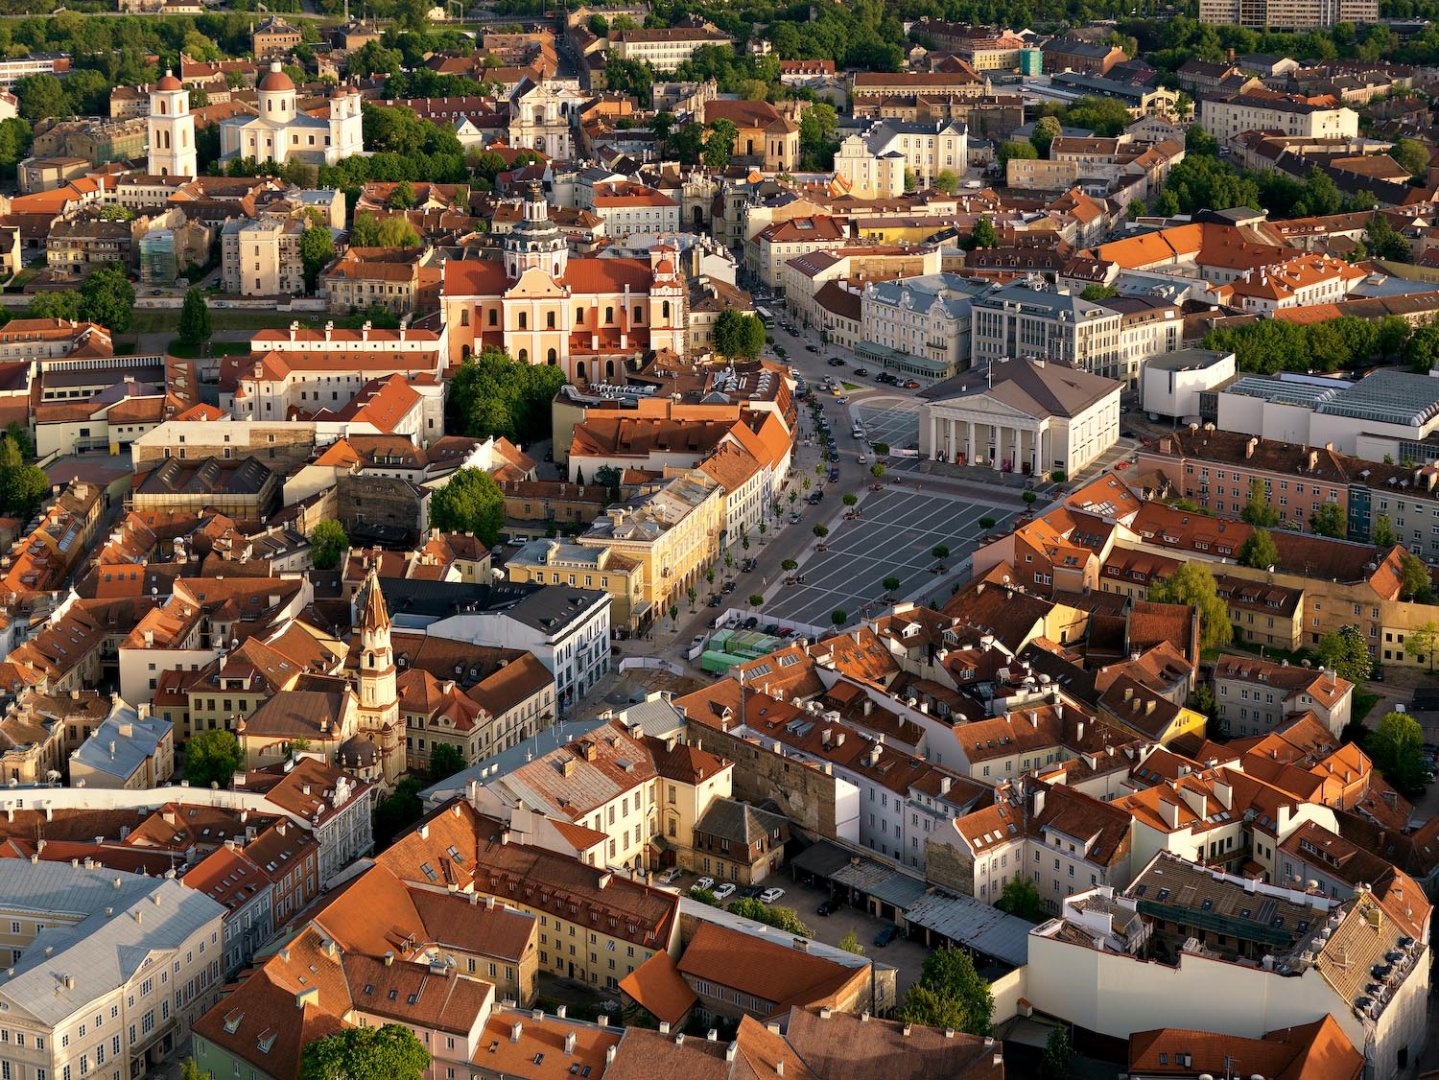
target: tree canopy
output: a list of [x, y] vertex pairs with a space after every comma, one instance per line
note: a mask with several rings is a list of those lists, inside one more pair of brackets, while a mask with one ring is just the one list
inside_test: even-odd
[[1389, 783], [1402, 792], [1411, 792], [1423, 783], [1426, 770], [1423, 757], [1424, 730], [1409, 713], [1391, 712], [1384, 716], [1364, 742], [1364, 750]]
[[565, 382], [564, 370], [557, 366], [519, 363], [511, 360], [502, 350], [487, 348], [477, 356], [465, 360], [451, 381], [448, 404], [452, 429], [471, 437], [504, 437], [521, 444], [540, 441], [551, 436], [551, 402]]
[[759, 356], [765, 342], [765, 331], [762, 323], [757, 316], [743, 313], [735, 309], [727, 308], [719, 314], [714, 325], [714, 347], [716, 352], [724, 357], [751, 360]]
[[1207, 565], [1197, 562], [1189, 562], [1180, 566], [1174, 573], [1151, 588], [1150, 599], [1158, 602], [1186, 604], [1197, 608], [1199, 617], [1201, 647], [1205, 649], [1222, 647], [1231, 641], [1233, 629], [1225, 602], [1217, 593], [1217, 586], [1212, 573]]
[[1340, 677], [1357, 684], [1366, 681], [1371, 673], [1372, 661], [1367, 644], [1358, 626], [1350, 624], [1322, 636], [1318, 646], [1319, 659], [1322, 665], [1335, 671]]
[[477, 468], [463, 467], [454, 472], [447, 483], [433, 494], [430, 501], [430, 522], [433, 527], [448, 532], [472, 532], [486, 547], [494, 547], [504, 526], [504, 496], [494, 479], [487, 473]]
[[245, 757], [235, 735], [227, 729], [217, 729], [197, 733], [190, 738], [185, 746], [185, 777], [193, 786], [208, 787], [213, 783], [226, 788], [232, 780], [234, 772], [244, 767]]
[[429, 774], [432, 782], [437, 782], [455, 774], [467, 767], [467, 762], [458, 748], [448, 743], [436, 743], [431, 751], [429, 761]]
[[17, 516], [27, 520], [34, 514], [50, 488], [49, 480], [42, 469], [24, 462], [24, 452], [20, 443], [13, 434], [8, 433], [0, 437], [0, 513]]
[[1245, 566], [1256, 569], [1263, 569], [1275, 565], [1279, 556], [1278, 549], [1269, 531], [1263, 528], [1255, 528], [1241, 546], [1237, 554], [1238, 561]]
[[108, 264], [92, 271], [82, 284], [80, 291], [80, 307], [84, 317], [107, 327], [114, 333], [123, 333], [129, 329], [135, 302], [135, 289], [124, 270], [117, 264]]
[[408, 1028], [398, 1024], [386, 1024], [378, 1028], [366, 1027], [349, 1028], [308, 1044], [304, 1048], [301, 1067], [301, 1080], [421, 1080], [430, 1066], [430, 1054]]
[[1049, 916], [1034, 882], [1020, 874], [1012, 878], [1006, 883], [999, 899], [994, 903], [997, 909], [1037, 924]]
[[960, 1031], [979, 1036], [990, 1033], [993, 998], [989, 986], [978, 974], [968, 953], [955, 948], [943, 948], [932, 953], [925, 959], [920, 980], [909, 990], [898, 1012], [899, 1017], [907, 1022]]
[[192, 287], [186, 291], [178, 326], [178, 336], [182, 343], [192, 346], [198, 346], [212, 335], [212, 322], [202, 289]]
[[319, 569], [332, 569], [338, 566], [341, 556], [349, 545], [348, 537], [343, 527], [338, 521], [327, 519], [319, 522], [310, 536], [312, 564]]
[[800, 918], [795, 910], [791, 908], [765, 904], [760, 900], [752, 898], [742, 898], [728, 904], [728, 910], [733, 914], [769, 925], [798, 936], [807, 937], [811, 935], [811, 930]]

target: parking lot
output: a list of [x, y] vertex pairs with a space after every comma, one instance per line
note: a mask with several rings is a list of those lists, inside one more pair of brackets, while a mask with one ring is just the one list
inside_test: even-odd
[[[781, 585], [763, 609], [767, 617], [824, 626], [837, 609], [853, 619], [865, 615], [888, 595], [896, 599], [943, 600], [948, 594], [947, 583], [986, 530], [980, 520], [989, 517], [1002, 526], [1015, 511], [948, 495], [926, 494], [904, 488], [889, 487], [866, 496], [860, 504], [861, 518], [834, 525], [822, 551], [815, 550], [799, 564], [804, 584]], [[890, 595], [882, 583], [890, 575], [899, 579], [899, 587]], [[949, 548], [949, 555], [942, 562], [931, 553], [939, 544]], [[946, 567], [943, 575], [933, 572], [938, 565]], [[938, 595], [927, 591], [940, 586]]]
[[865, 430], [867, 440], [871, 443], [880, 442], [888, 444], [892, 449], [917, 449], [919, 429], [919, 402], [886, 396], [877, 396], [854, 402], [850, 408], [851, 414], [858, 418]]
[[[882, 948], [874, 946], [874, 938], [888, 923], [847, 905], [827, 916], [817, 915], [818, 906], [830, 896], [827, 890], [800, 884], [790, 879], [788, 871], [781, 871], [762, 882], [765, 887], [773, 885], [784, 889], [784, 896], [776, 902], [776, 906], [793, 908], [803, 923], [810, 929], [812, 940], [836, 947], [850, 931], [854, 931], [867, 957], [897, 969], [897, 990], [900, 997], [919, 979], [924, 961], [931, 951], [924, 946], [899, 936]], [[694, 875], [685, 872], [671, 886], [685, 893], [699, 879]], [[738, 891], [729, 901], [739, 898]]]

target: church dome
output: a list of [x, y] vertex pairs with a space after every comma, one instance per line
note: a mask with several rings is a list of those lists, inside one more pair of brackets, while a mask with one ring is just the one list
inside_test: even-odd
[[259, 83], [257, 89], [262, 92], [276, 92], [293, 91], [297, 88], [291, 78], [276, 66]]
[[184, 87], [180, 80], [167, 71], [166, 75], [156, 82], [154, 89], [157, 91], [176, 91], [183, 90]]

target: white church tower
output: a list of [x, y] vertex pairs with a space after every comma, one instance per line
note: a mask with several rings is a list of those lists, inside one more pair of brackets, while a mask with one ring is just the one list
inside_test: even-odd
[[194, 177], [198, 175], [194, 117], [189, 108], [189, 91], [169, 71], [155, 84], [150, 93], [150, 112], [147, 123], [149, 147], [148, 172], [152, 175]]

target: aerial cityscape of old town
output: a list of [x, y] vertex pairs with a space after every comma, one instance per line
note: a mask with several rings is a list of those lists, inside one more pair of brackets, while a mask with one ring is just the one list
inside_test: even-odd
[[1439, 0], [454, 0], [0, 0], [0, 1080], [1416, 1080], [1439, 1077], [1439, 999], [1429, 944], [1439, 869]]

